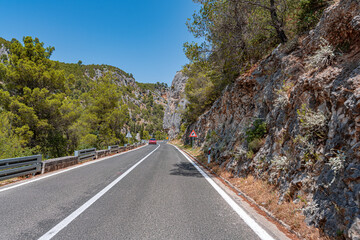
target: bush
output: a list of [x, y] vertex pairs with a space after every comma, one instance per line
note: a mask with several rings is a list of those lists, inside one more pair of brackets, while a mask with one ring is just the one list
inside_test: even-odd
[[246, 139], [248, 143], [250, 143], [254, 140], [263, 138], [266, 133], [267, 133], [267, 129], [266, 122], [261, 119], [256, 119], [253, 123], [251, 127], [249, 127], [246, 131]]
[[289, 161], [287, 157], [285, 156], [275, 156], [272, 161], [272, 162], [277, 170], [287, 170], [289, 166]]
[[248, 159], [252, 159], [254, 156], [255, 155], [253, 151], [251, 150], [246, 153], [246, 156]]
[[323, 11], [327, 5], [328, 0], [300, 0], [298, 4], [300, 5], [300, 9], [297, 15], [297, 31], [300, 33], [308, 30], [312, 28], [318, 23], [323, 12]]
[[328, 41], [322, 38], [321, 40], [320, 49], [316, 51], [314, 55], [309, 57], [306, 62], [308, 68], [320, 69], [327, 66], [331, 65], [334, 60], [336, 56], [334, 47], [330, 45]]
[[344, 165], [346, 158], [345, 154], [343, 152], [337, 151], [334, 154], [334, 156], [329, 158], [329, 162], [328, 164], [334, 172], [336, 176], [336, 174], [344, 169]]
[[297, 111], [298, 113], [299, 118], [300, 122], [300, 129], [305, 135], [306, 136], [317, 136], [321, 138], [325, 136], [325, 132], [327, 124], [327, 117], [319, 110], [316, 112], [309, 109], [304, 103], [301, 108]]
[[274, 102], [275, 107], [285, 108], [288, 105], [289, 101], [288, 92], [293, 86], [293, 84], [291, 83], [285, 83], [285, 80], [284, 83], [282, 87], [278, 90], [276, 91], [277, 97]]
[[249, 151], [250, 150], [254, 152], [254, 153], [258, 152], [261, 147], [262, 147], [264, 143], [265, 142], [260, 139], [256, 138], [248, 144]]

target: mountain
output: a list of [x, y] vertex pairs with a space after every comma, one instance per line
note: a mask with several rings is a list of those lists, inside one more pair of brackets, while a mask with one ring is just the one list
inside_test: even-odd
[[[124, 103], [126, 103], [129, 109], [129, 118], [136, 122], [139, 126], [143, 125], [145, 129], [149, 130], [151, 135], [155, 135], [156, 131], [164, 132], [161, 124], [164, 113], [164, 109], [167, 103], [166, 94], [168, 88], [166, 84], [162, 83], [142, 83], [136, 82], [132, 75], [116, 67], [108, 65], [86, 65], [70, 63], [63, 63], [59, 62], [60, 69], [64, 70], [66, 76], [70, 76], [72, 74], [76, 80], [76, 89], [81, 89], [86, 90], [89, 86], [89, 82], [92, 82], [102, 78], [108, 74], [110, 74], [114, 82], [124, 94], [121, 97]], [[123, 132], [126, 133], [126, 129], [132, 124], [128, 123], [123, 128]]]

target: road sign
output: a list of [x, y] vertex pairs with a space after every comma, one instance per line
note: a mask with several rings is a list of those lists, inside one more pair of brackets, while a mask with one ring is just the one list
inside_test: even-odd
[[126, 138], [132, 138], [132, 136], [130, 132], [128, 132], [126, 136]]
[[190, 137], [198, 137], [194, 130], [193, 130], [189, 136]]

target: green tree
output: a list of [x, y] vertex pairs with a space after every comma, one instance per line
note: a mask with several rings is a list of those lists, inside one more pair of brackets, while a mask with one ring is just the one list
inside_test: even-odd
[[51, 156], [62, 156], [66, 151], [66, 139], [64, 138], [63, 131], [67, 126], [62, 125], [61, 116], [59, 109], [65, 97], [64, 91], [66, 79], [63, 71], [59, 70], [57, 64], [49, 59], [54, 49], [53, 47], [44, 48], [44, 44], [40, 42], [38, 38], [24, 37], [24, 46], [18, 40], [13, 40], [11, 44], [8, 64], [4, 65], [0, 68], [2, 79], [4, 84], [0, 94], [0, 103], [2, 108], [12, 114], [11, 123], [16, 133], [27, 141], [27, 147], [32, 148], [39, 148], [42, 153]]
[[31, 149], [26, 147], [27, 141], [27, 139], [24, 139], [13, 131], [11, 124], [11, 113], [7, 112], [0, 112], [0, 159], [9, 158], [19, 157], [23, 156], [32, 155], [35, 151], [36, 153], [36, 149]]
[[151, 139], [150, 138], [150, 135], [148, 131], [144, 130], [143, 132], [143, 136], [142, 139], [147, 140]]
[[10, 49], [11, 52], [9, 62], [5, 69], [5, 73], [3, 79], [6, 86], [6, 89], [14, 95], [23, 93], [23, 88], [27, 87], [31, 89], [38, 88], [42, 89], [45, 88], [51, 93], [62, 91], [64, 90], [65, 76], [63, 71], [59, 70], [57, 63], [52, 61], [49, 59], [54, 49], [53, 47], [44, 48], [44, 43], [40, 42], [38, 38], [33, 39], [30, 37], [23, 37], [24, 46], [18, 40], [13, 40]]

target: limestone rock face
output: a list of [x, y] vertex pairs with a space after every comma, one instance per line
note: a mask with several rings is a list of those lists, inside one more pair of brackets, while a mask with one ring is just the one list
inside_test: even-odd
[[0, 47], [0, 62], [3, 62], [3, 59], [1, 58], [5, 57], [2, 55], [5, 55], [6, 60], [7, 59], [9, 54], [9, 52], [7, 48], [2, 44]]
[[[118, 70], [113, 70], [111, 71], [112, 77], [116, 79], [119, 86], [123, 85], [124, 86], [135, 86], [136, 84], [135, 79], [133, 78], [127, 77], [123, 74], [122, 74], [120, 70], [116, 69]], [[109, 70], [103, 67], [99, 68], [94, 68], [95, 76], [91, 77], [90, 73], [86, 70], [84, 74], [89, 78], [90, 78], [94, 80], [101, 78], [109, 72]]]
[[[340, 0], [326, 10], [321, 20], [314, 30], [303, 40], [298, 42], [297, 48], [290, 53], [285, 51], [286, 47], [280, 46], [246, 74], [240, 77], [225, 89], [221, 97], [213, 104], [212, 108], [201, 116], [196, 123], [188, 127], [183, 139], [186, 143], [190, 143], [188, 136], [193, 129], [198, 135], [195, 144], [204, 148], [212, 147], [212, 158], [218, 164], [226, 167], [236, 175], [243, 176], [250, 174], [267, 181], [277, 187], [282, 194], [280, 201], [291, 199], [306, 198], [307, 207], [302, 210], [308, 224], [316, 226], [330, 236], [335, 237], [342, 232], [344, 238], [359, 239], [360, 199], [360, 20], [360, 0]], [[321, 51], [323, 38], [334, 49], [335, 59], [327, 64], [309, 68], [310, 58]], [[248, 142], [249, 131], [253, 131], [256, 118], [266, 124], [267, 133], [256, 142]], [[344, 51], [335, 51], [345, 45], [349, 46]]]
[[181, 121], [181, 116], [182, 112], [185, 108], [188, 102], [185, 97], [184, 93], [187, 77], [180, 71], [176, 73], [176, 74], [172, 82], [171, 88], [168, 90], [167, 97], [168, 101], [164, 115], [163, 125], [164, 129], [168, 129], [169, 140], [174, 139], [180, 131]]

